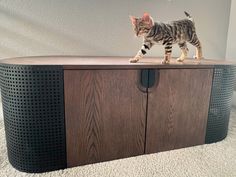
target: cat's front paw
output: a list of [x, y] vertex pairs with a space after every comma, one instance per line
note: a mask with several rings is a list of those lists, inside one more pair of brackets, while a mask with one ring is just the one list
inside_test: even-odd
[[163, 59], [161, 62], [161, 64], [170, 64], [170, 60]]
[[132, 58], [128, 61], [131, 63], [137, 63], [139, 60], [139, 58], [137, 57], [133, 58]]

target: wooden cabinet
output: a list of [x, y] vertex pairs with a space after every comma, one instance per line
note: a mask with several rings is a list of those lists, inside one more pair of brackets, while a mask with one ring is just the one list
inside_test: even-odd
[[161, 69], [149, 73], [155, 74], [152, 88], [140, 89], [140, 70], [65, 70], [64, 73], [66, 136], [67, 144], [67, 165], [71, 167], [73, 166], [127, 157], [148, 153], [151, 153], [202, 144], [204, 144], [212, 79], [213, 69]]
[[142, 92], [139, 90], [137, 85], [139, 80], [138, 70], [64, 70], [64, 77], [65, 109], [66, 131], [67, 157], [67, 165], [70, 167], [85, 164], [139, 155], [144, 153], [145, 129], [147, 97], [147, 93]]
[[129, 63], [129, 57], [89, 57], [67, 56], [49, 56], [47, 57], [25, 57], [0, 60], [0, 81], [8, 155], [9, 162], [16, 168], [22, 171], [37, 173], [97, 162], [163, 151], [219, 141], [225, 138], [227, 134], [236, 70], [236, 63], [216, 60], [200, 60], [187, 59], [183, 62], [178, 62], [173, 59], [170, 64], [161, 64], [162, 58], [146, 58], [137, 63]]

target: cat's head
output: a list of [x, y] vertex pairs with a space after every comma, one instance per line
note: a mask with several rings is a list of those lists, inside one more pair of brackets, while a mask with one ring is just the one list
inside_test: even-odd
[[132, 16], [130, 16], [131, 21], [133, 26], [134, 31], [136, 36], [141, 37], [139, 36], [143, 36], [148, 33], [151, 28], [153, 27], [154, 23], [153, 19], [148, 13], [144, 13], [143, 17], [139, 18]]

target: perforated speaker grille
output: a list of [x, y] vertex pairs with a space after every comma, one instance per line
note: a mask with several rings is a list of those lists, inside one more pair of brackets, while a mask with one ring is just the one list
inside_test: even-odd
[[234, 81], [235, 77], [236, 69], [234, 66], [216, 66], [214, 70], [214, 75], [212, 87], [210, 104], [209, 108], [208, 119], [207, 127], [206, 136], [205, 142], [208, 143], [216, 142], [221, 140], [225, 138], [227, 134], [228, 130], [228, 126], [229, 120], [232, 101], [232, 97], [234, 86]]
[[66, 168], [65, 130], [64, 121], [64, 111], [63, 88], [63, 71], [61, 66], [26, 66], [0, 65], [0, 81], [3, 106], [4, 120], [9, 161], [13, 166], [19, 170], [29, 172], [41, 172], [59, 169]]

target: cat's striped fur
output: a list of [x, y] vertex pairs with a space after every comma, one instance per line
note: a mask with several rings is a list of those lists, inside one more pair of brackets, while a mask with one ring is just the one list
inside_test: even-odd
[[138, 36], [143, 36], [144, 40], [143, 44], [141, 48], [135, 57], [130, 60], [130, 62], [136, 62], [140, 60], [154, 44], [161, 44], [165, 46], [165, 54], [162, 63], [169, 63], [170, 61], [172, 49], [172, 45], [176, 43], [178, 44], [181, 50], [181, 56], [176, 60], [182, 63], [187, 56], [188, 50], [186, 41], [196, 47], [196, 54], [195, 59], [202, 59], [202, 47], [196, 33], [194, 22], [191, 16], [186, 12], [185, 13], [187, 19], [180, 20], [171, 22], [171, 23], [154, 22], [152, 18], [149, 14], [145, 13], [142, 18], [130, 17], [134, 28], [135, 34]]

